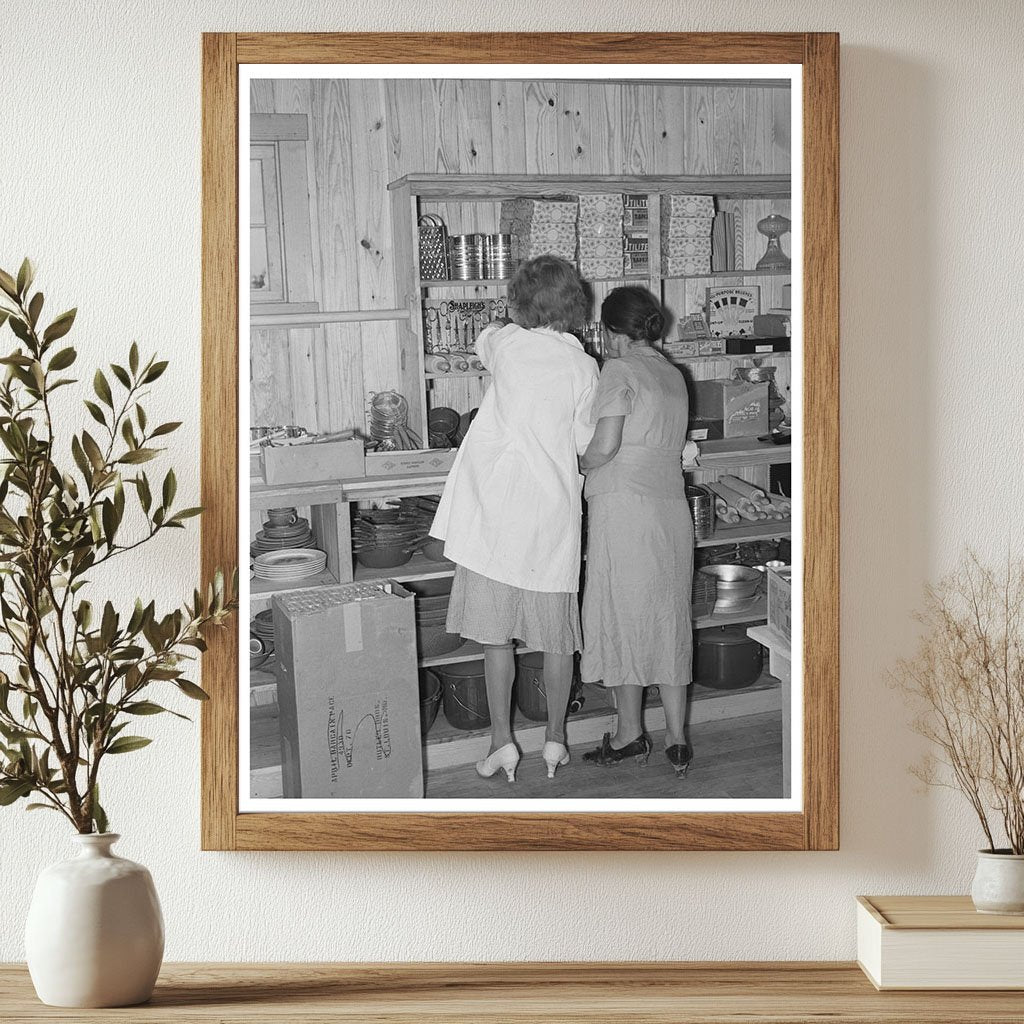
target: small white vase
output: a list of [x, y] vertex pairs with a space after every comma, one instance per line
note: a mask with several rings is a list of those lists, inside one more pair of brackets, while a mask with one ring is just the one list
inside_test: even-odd
[[26, 960], [38, 998], [47, 1005], [84, 1008], [128, 1006], [143, 1002], [151, 996], [162, 963], [164, 938], [162, 914], [151, 876], [145, 867], [114, 855], [110, 848], [120, 837], [114, 833], [73, 836], [82, 848], [79, 856], [45, 868], [38, 878], [26, 924]]
[[971, 895], [976, 909], [982, 913], [1024, 915], [1024, 856], [1005, 851], [978, 851], [978, 864], [971, 891]]

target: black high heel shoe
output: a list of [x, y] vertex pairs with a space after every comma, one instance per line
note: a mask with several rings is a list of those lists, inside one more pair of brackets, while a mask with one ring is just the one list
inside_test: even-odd
[[692, 751], [686, 743], [669, 746], [666, 750], [666, 756], [673, 768], [677, 778], [685, 778], [690, 764], [692, 760]]
[[648, 736], [642, 733], [637, 739], [620, 748], [611, 747], [610, 733], [605, 733], [599, 747], [583, 754], [583, 760], [602, 766], [607, 766], [617, 764], [632, 756], [638, 765], [646, 765], [652, 748], [651, 742]]

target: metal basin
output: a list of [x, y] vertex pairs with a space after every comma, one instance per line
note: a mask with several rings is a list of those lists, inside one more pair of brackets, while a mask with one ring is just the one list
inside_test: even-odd
[[742, 565], [719, 564], [702, 567], [700, 572], [715, 579], [717, 587], [717, 606], [742, 603], [754, 597], [763, 579], [762, 574], [750, 567]]

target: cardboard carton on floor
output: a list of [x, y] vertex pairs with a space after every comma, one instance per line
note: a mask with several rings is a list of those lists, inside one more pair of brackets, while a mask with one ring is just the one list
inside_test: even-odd
[[273, 597], [281, 734], [283, 795], [288, 798], [422, 798], [424, 793], [419, 713], [417, 654], [413, 595], [394, 582], [328, 587]]

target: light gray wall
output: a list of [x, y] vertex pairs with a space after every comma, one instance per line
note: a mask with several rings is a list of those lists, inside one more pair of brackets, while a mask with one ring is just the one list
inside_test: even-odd
[[[195, 728], [161, 719], [157, 744], [112, 766], [106, 797], [126, 854], [151, 866], [165, 907], [169, 959], [846, 959], [854, 955], [854, 896], [862, 892], [966, 892], [979, 836], [964, 806], [944, 792], [920, 793], [904, 767], [919, 748], [884, 674], [913, 640], [909, 617], [923, 582], [954, 562], [966, 544], [995, 559], [1020, 545], [1022, 247], [1020, 57], [1024, 39], [1017, 3], [713, 0], [654, 0], [630, 6], [603, 0], [552, 7], [540, 0], [444, 4], [445, 16], [428, 21], [421, 4], [392, 2], [370, 7], [315, 3], [184, 3], [8, 1], [0, 44], [0, 265], [9, 268], [28, 252], [55, 306], [82, 308], [73, 337], [86, 364], [123, 353], [132, 338], [174, 360], [149, 412], [188, 421], [172, 445], [183, 495], [197, 491], [199, 340], [199, 33], [204, 30], [579, 30], [839, 30], [842, 34], [842, 515], [842, 851], [834, 854], [350, 855], [201, 854], [198, 849], [198, 742]], [[71, 848], [57, 817], [4, 810], [0, 819], [0, 960], [23, 956], [20, 934], [35, 871]], [[169, 603], [190, 590], [197, 566], [194, 530], [183, 542], [157, 544], [138, 565], [138, 579]], [[131, 579], [110, 580], [112, 595], [134, 596]]]

